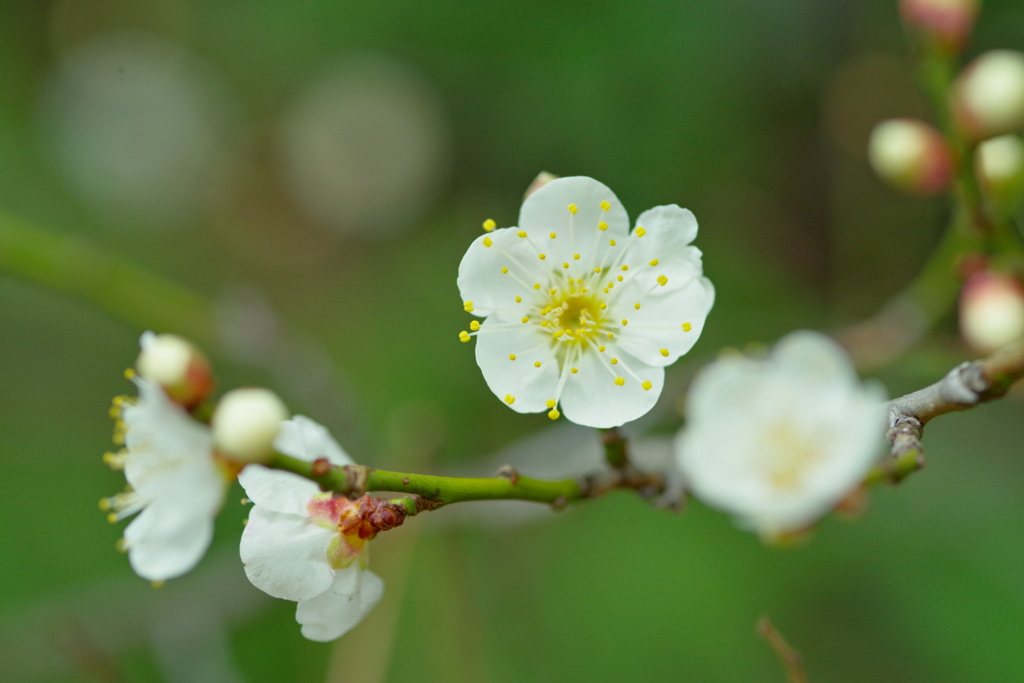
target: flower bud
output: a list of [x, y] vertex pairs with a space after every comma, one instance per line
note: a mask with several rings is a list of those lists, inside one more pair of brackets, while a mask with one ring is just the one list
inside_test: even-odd
[[287, 408], [278, 396], [270, 390], [261, 388], [243, 388], [230, 391], [222, 397], [214, 413], [211, 421], [214, 443], [217, 450], [230, 459], [245, 463], [266, 461], [273, 452], [273, 444], [280, 430], [282, 422], [288, 418]]
[[952, 176], [952, 158], [945, 140], [932, 126], [914, 119], [891, 119], [877, 124], [871, 134], [868, 153], [871, 164], [878, 175], [892, 186], [913, 194], [929, 195], [937, 193], [948, 187]]
[[989, 354], [1024, 335], [1024, 289], [1015, 277], [988, 271], [982, 271], [969, 277], [962, 290], [960, 300], [960, 327], [962, 336], [969, 347], [980, 354]]
[[140, 376], [161, 386], [172, 400], [188, 409], [192, 409], [208, 397], [214, 385], [210, 363], [204, 355], [189, 342], [181, 337], [171, 334], [156, 335], [150, 331], [142, 335], [140, 342], [142, 350], [136, 362], [136, 369]]
[[1024, 188], [1024, 144], [1016, 135], [1004, 135], [986, 141], [978, 146], [976, 157], [976, 172], [981, 184], [991, 198], [1004, 210], [1012, 210]]
[[969, 139], [978, 141], [1004, 134], [1018, 131], [1024, 127], [1024, 54], [1010, 50], [993, 50], [980, 56], [964, 69], [953, 85], [953, 108], [958, 126]]
[[545, 171], [541, 171], [535, 179], [531, 183], [524, 194], [524, 200], [536, 191], [551, 181], [559, 178], [560, 177]]
[[956, 53], [962, 49], [973, 30], [979, 7], [979, 0], [900, 0], [900, 15], [906, 27], [945, 53]]

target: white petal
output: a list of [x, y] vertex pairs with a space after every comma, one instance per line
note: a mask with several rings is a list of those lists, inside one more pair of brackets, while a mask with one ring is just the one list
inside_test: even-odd
[[705, 314], [710, 313], [716, 300], [716, 291], [714, 286], [708, 278], [703, 276], [699, 278], [699, 280], [705, 290], [707, 310]]
[[[503, 228], [480, 236], [472, 243], [460, 263], [457, 283], [463, 302], [472, 301], [475, 315], [485, 316], [501, 310], [511, 313], [524, 309], [547, 289], [551, 271], [556, 262], [555, 258], [540, 260], [540, 238], [529, 237], [525, 239], [517, 236], [518, 228]], [[542, 284], [542, 290], [533, 289], [533, 284]], [[515, 296], [519, 296], [524, 300], [517, 304]], [[508, 272], [501, 272], [506, 267]]]
[[[561, 398], [562, 411], [566, 419], [581, 425], [599, 428], [618, 426], [642, 416], [653, 407], [661, 393], [664, 381], [664, 370], [660, 367], [649, 366], [622, 349], [607, 345], [607, 353], [599, 354], [595, 349], [588, 349], [577, 362], [579, 373], [570, 375]], [[625, 383], [621, 386], [614, 384], [615, 375], [625, 377]], [[606, 365], [612, 357], [619, 359], [620, 364], [614, 366]], [[641, 380], [634, 379], [624, 368], [626, 364]], [[653, 387], [649, 390], [643, 390], [642, 381], [650, 381]], [[614, 376], [609, 368], [614, 369]]]
[[258, 506], [267, 510], [307, 517], [307, 504], [312, 497], [322, 492], [317, 484], [294, 473], [271, 469], [258, 464], [250, 464], [244, 468], [237, 478], [248, 497]]
[[302, 625], [301, 634], [308, 639], [323, 642], [333, 640], [343, 635], [359, 623], [376, 605], [382, 597], [384, 588], [383, 581], [371, 571], [362, 569], [357, 561], [345, 569], [339, 570], [332, 586], [321, 594], [310, 599], [299, 601], [296, 612], [296, 619]]
[[212, 540], [214, 514], [194, 512], [185, 515], [186, 501], [180, 500], [165, 499], [155, 501], [145, 508], [126, 528], [124, 536], [127, 545], [130, 564], [138, 576], [151, 581], [162, 581], [178, 577], [193, 569], [203, 557]]
[[[510, 395], [516, 399], [509, 406], [520, 413], [538, 412], [546, 408], [545, 402], [553, 397], [558, 381], [559, 373], [558, 364], [553, 354], [551, 335], [545, 332], [536, 323], [514, 324], [509, 328], [491, 332], [506, 323], [492, 317], [484, 321], [476, 343], [476, 358], [489, 388], [497, 396], [503, 400]], [[509, 359], [512, 353], [516, 356], [515, 361]], [[541, 367], [535, 367], [534, 362], [541, 362]]]
[[696, 219], [691, 211], [674, 204], [655, 207], [644, 212], [638, 217], [636, 225], [645, 229], [648, 234], [643, 240], [650, 237], [662, 247], [669, 251], [680, 250], [690, 244], [697, 237], [698, 227]]
[[326, 428], [308, 417], [296, 415], [289, 420], [283, 422], [278, 436], [273, 445], [281, 453], [309, 462], [326, 457], [333, 466], [356, 464], [341, 447]]
[[334, 582], [335, 571], [329, 564], [327, 554], [330, 545], [336, 535], [334, 531], [319, 526], [298, 515], [268, 511], [257, 506], [252, 509], [241, 539], [240, 554], [247, 576], [254, 586], [274, 597], [295, 600], [304, 600], [323, 593]]
[[[579, 253], [584, 260], [592, 261], [588, 256], [595, 253], [598, 247], [603, 248], [609, 239], [622, 240], [628, 235], [629, 226], [628, 215], [613, 192], [603, 184], [589, 177], [577, 176], [557, 179], [543, 186], [525, 200], [520, 210], [519, 227], [532, 236], [537, 236], [538, 243], [556, 262], [571, 261], [573, 253]], [[609, 225], [606, 231], [598, 230], [598, 224], [603, 221]], [[578, 208], [574, 216], [567, 210], [571, 203]], [[610, 207], [607, 212], [602, 211], [601, 203], [607, 201]], [[548, 237], [553, 231], [558, 237], [553, 240]]]
[[[659, 287], [648, 295], [635, 297], [638, 301], [628, 298], [630, 291], [624, 291], [615, 302], [615, 315], [629, 320], [629, 324], [621, 330], [617, 342], [648, 365], [667, 366], [689, 351], [696, 342], [702, 331], [708, 309], [706, 290], [701, 280], [692, 278], [685, 286], [673, 289]], [[632, 303], [641, 303], [641, 309], [635, 309]], [[663, 348], [668, 355], [662, 353]]]
[[777, 342], [772, 351], [772, 358], [780, 371], [811, 386], [821, 386], [829, 389], [838, 382], [851, 386], [860, 384], [851, 362], [843, 349], [826, 335], [808, 330], [800, 330], [789, 334]]

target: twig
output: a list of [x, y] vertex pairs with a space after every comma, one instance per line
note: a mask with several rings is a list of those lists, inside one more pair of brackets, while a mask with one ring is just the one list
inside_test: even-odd
[[756, 628], [758, 635], [765, 639], [784, 665], [789, 683], [808, 683], [800, 653], [789, 644], [774, 625], [768, 616], [764, 614], [759, 621]]

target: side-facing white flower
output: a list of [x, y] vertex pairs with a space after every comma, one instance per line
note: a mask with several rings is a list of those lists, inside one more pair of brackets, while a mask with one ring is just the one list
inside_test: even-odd
[[[303, 636], [312, 640], [325, 641], [336, 639], [358, 624], [383, 596], [383, 581], [366, 567], [368, 559], [367, 539], [360, 537], [356, 514], [359, 506], [348, 499], [321, 492], [315, 483], [291, 473], [273, 470], [259, 465], [248, 465], [239, 476], [239, 481], [254, 504], [241, 539], [240, 552], [247, 576], [255, 586], [272, 596], [298, 602], [296, 614]], [[279, 452], [309, 462], [324, 457], [334, 465], [354, 464], [324, 427], [304, 416], [296, 416], [282, 424], [275, 446]]]
[[560, 416], [559, 405], [569, 420], [593, 428], [617, 426], [646, 414], [663, 390], [664, 369], [695, 344], [714, 299], [714, 288], [702, 274], [701, 252], [690, 244], [698, 232], [694, 214], [675, 205], [657, 207], [641, 214], [632, 233], [624, 207], [606, 186], [586, 176], [555, 179], [529, 195], [522, 205], [518, 226], [496, 230], [492, 220], [483, 225], [488, 232], [474, 241], [460, 264], [458, 284], [466, 311], [486, 318], [459, 335], [464, 342], [479, 334], [475, 356], [490, 389], [519, 413], [546, 411], [553, 420]]
[[804, 529], [832, 508], [859, 484], [878, 457], [884, 434], [883, 388], [876, 384], [861, 384], [845, 352], [829, 338], [817, 332], [797, 331], [780, 340], [768, 358], [758, 359], [735, 355], [722, 357], [704, 369], [694, 382], [688, 398], [687, 422], [677, 442], [677, 453], [688, 486], [706, 503], [734, 514], [742, 525], [753, 528], [767, 538]]
[[134, 571], [143, 578], [159, 582], [182, 575], [195, 567], [204, 555], [212, 540], [214, 520], [222, 505], [226, 487], [225, 478], [214, 460], [210, 430], [204, 425], [194, 420], [157, 385], [139, 377], [133, 377], [139, 392], [138, 400], [122, 399], [114, 402], [119, 413], [118, 431], [123, 435], [125, 450], [106, 459], [111, 465], [123, 467], [130, 490], [101, 501], [101, 508], [113, 510], [108, 517], [114, 522], [136, 513], [140, 513], [126, 528], [122, 543]]

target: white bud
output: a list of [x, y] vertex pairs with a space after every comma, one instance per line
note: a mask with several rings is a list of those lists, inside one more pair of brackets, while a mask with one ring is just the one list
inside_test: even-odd
[[1024, 54], [1011, 50], [993, 50], [980, 56], [962, 72], [954, 85], [954, 109], [958, 124], [965, 134], [973, 140], [982, 140], [999, 135], [1018, 131], [1024, 127]]
[[971, 276], [965, 284], [960, 297], [960, 330], [965, 341], [976, 353], [987, 354], [993, 352], [1024, 335], [1024, 290], [1016, 279], [1007, 275], [981, 271]]
[[944, 139], [933, 127], [923, 122], [911, 119], [892, 119], [878, 123], [872, 132], [869, 143], [869, 159], [877, 174], [884, 180], [898, 189], [917, 194], [934, 194], [946, 188], [950, 181], [952, 173], [951, 157]]
[[261, 388], [243, 388], [230, 391], [222, 397], [213, 415], [211, 423], [215, 447], [224, 455], [239, 462], [264, 462], [274, 452], [273, 444], [279, 433], [282, 422], [288, 418], [287, 408], [278, 396], [270, 390]]
[[189, 342], [183, 338], [172, 334], [157, 335], [151, 332], [145, 332], [140, 339], [141, 352], [136, 362], [136, 368], [140, 376], [161, 386], [172, 400], [188, 408], [193, 408], [204, 400], [213, 389], [212, 373], [208, 359]]
[[900, 13], [904, 23], [908, 28], [925, 38], [941, 50], [954, 53], [962, 49], [973, 30], [979, 8], [979, 0], [900, 0]]
[[1004, 135], [985, 141], [978, 146], [976, 157], [976, 171], [979, 181], [988, 194], [1000, 208], [1006, 211], [1012, 210], [1020, 198], [1024, 185], [1024, 143], [1015, 135]]

